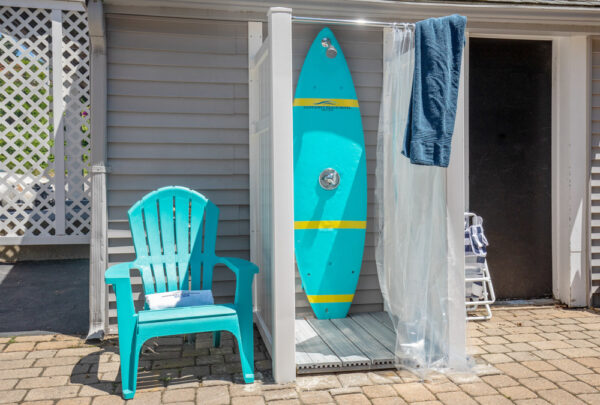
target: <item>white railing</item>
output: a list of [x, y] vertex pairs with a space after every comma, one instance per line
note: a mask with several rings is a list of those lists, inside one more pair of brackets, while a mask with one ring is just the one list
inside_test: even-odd
[[90, 150], [89, 113], [90, 102], [89, 89], [89, 40], [87, 18], [81, 4], [66, 1], [63, 9], [60, 1], [48, 5], [56, 8], [29, 8], [16, 5], [0, 6], [0, 132], [0, 245], [27, 244], [83, 243], [89, 242], [90, 218], [89, 156]]
[[294, 324], [295, 315], [293, 221], [293, 159], [291, 9], [271, 8], [268, 14], [269, 37], [262, 43], [262, 23], [249, 22], [249, 60], [250, 196], [251, 260], [260, 267], [255, 286], [255, 310], [257, 325], [273, 360], [273, 374], [277, 382], [292, 381], [295, 377], [295, 347]]

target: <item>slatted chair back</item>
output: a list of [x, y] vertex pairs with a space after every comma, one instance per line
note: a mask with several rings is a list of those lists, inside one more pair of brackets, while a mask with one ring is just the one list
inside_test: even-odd
[[187, 290], [212, 289], [213, 268], [216, 261], [215, 248], [219, 211], [218, 207], [198, 192], [182, 187], [165, 187], [148, 194], [128, 210], [129, 221], [136, 254], [136, 267], [140, 270], [145, 294], [178, 290]]

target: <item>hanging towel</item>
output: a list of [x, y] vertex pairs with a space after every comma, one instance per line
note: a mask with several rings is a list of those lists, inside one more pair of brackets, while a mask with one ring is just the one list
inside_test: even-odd
[[154, 310], [178, 307], [193, 306], [210, 305], [215, 304], [211, 290], [177, 290], [172, 292], [155, 293], [146, 295], [146, 302], [149, 309]]
[[403, 154], [408, 157], [413, 164], [447, 167], [449, 163], [452, 135], [454, 130], [463, 46], [465, 42], [464, 35], [466, 24], [466, 17], [458, 15], [447, 16], [447, 17], [427, 19], [416, 23], [415, 38], [415, 63], [413, 85], [408, 120], [404, 140]]

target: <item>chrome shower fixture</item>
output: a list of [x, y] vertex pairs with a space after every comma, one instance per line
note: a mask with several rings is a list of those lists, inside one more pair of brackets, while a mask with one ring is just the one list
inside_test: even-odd
[[327, 48], [326, 52], [326, 56], [330, 58], [335, 58], [337, 55], [337, 49], [331, 44], [331, 40], [329, 38], [325, 37], [323, 37], [321, 42], [322, 46]]

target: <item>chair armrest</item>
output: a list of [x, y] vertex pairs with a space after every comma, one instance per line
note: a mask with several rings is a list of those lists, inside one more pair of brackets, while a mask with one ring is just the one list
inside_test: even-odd
[[108, 268], [105, 273], [105, 284], [116, 284], [122, 282], [126, 280], [130, 282], [130, 269], [134, 268], [135, 262], [127, 262], [123, 263], [119, 263]]
[[239, 311], [248, 311], [251, 313], [253, 308], [252, 295], [252, 286], [254, 274], [259, 272], [258, 266], [246, 260], [237, 258], [217, 258], [217, 264], [223, 264], [231, 269], [236, 275], [235, 304]]
[[131, 318], [135, 316], [135, 312], [130, 275], [130, 270], [135, 267], [135, 262], [127, 262], [125, 263], [119, 263], [108, 268], [105, 273], [105, 283], [114, 286], [117, 302], [117, 313], [120, 329], [122, 322], [126, 320], [123, 318]]
[[245, 274], [253, 275], [259, 273], [259, 268], [253, 263], [243, 259], [230, 257], [218, 257], [216, 263], [217, 264], [223, 264], [229, 268], [238, 276]]

